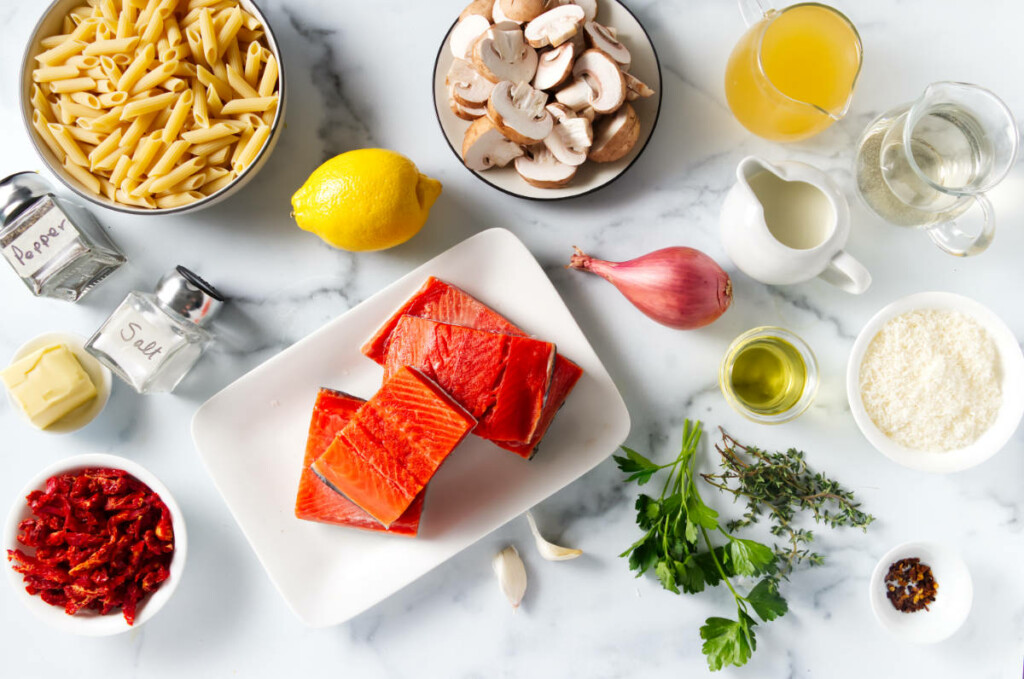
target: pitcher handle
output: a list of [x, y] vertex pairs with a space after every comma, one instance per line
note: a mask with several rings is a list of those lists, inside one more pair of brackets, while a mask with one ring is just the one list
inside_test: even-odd
[[748, 28], [762, 20], [771, 7], [769, 1], [765, 0], [738, 0], [739, 10], [744, 21]]
[[860, 294], [866, 291], [871, 284], [872, 278], [869, 271], [856, 259], [844, 251], [839, 251], [829, 263], [827, 267], [820, 275], [822, 279], [846, 292], [853, 294]]
[[928, 233], [934, 243], [949, 254], [962, 257], [976, 255], [984, 251], [991, 243], [994, 237], [995, 227], [995, 216], [993, 207], [985, 195], [978, 194], [973, 197], [977, 205], [981, 208], [983, 220], [980, 230], [975, 234], [962, 228], [963, 221], [959, 218], [946, 221], [928, 229]]

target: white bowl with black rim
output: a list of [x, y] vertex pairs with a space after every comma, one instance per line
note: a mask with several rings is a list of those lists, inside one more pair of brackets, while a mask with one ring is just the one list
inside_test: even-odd
[[32, 124], [33, 107], [31, 101], [33, 81], [32, 71], [38, 66], [34, 57], [44, 51], [40, 42], [47, 37], [60, 34], [63, 19], [73, 8], [88, 4], [83, 0], [54, 0], [45, 10], [31, 33], [24, 53], [19, 90], [24, 127], [37, 152], [53, 175], [70, 190], [91, 203], [120, 212], [137, 215], [165, 215], [192, 212], [218, 203], [235, 193], [248, 183], [263, 167], [275, 147], [283, 127], [286, 105], [286, 89], [285, 66], [272, 29], [264, 14], [253, 0], [237, 0], [241, 8], [253, 15], [261, 23], [268, 48], [277, 60], [279, 70], [278, 81], [278, 103], [275, 116], [270, 125], [270, 134], [254, 160], [232, 181], [214, 193], [187, 205], [165, 208], [146, 208], [116, 202], [92, 192], [65, 170], [60, 161], [38, 134]]
[[[597, 22], [616, 29], [618, 40], [629, 49], [631, 60], [629, 72], [655, 91], [652, 96], [628, 102], [634, 107], [640, 122], [639, 137], [629, 152], [618, 161], [603, 163], [588, 161], [579, 166], [573, 179], [564, 186], [556, 188], [538, 188], [528, 183], [519, 176], [511, 163], [503, 168], [496, 167], [483, 171], [467, 170], [487, 184], [509, 195], [540, 201], [565, 199], [589, 194], [610, 184], [632, 167], [649, 143], [659, 119], [662, 96], [662, 82], [660, 62], [649, 35], [631, 10], [617, 0], [599, 0]], [[461, 150], [464, 136], [471, 123], [456, 116], [449, 106], [446, 76], [454, 60], [449, 44], [450, 34], [459, 20], [455, 20], [441, 42], [434, 65], [433, 84], [433, 97], [436, 116], [448, 146], [464, 167]]]
[[[1024, 355], [1014, 334], [996, 314], [983, 305], [965, 296], [946, 292], [924, 292], [900, 298], [883, 308], [864, 326], [853, 345], [847, 367], [847, 396], [854, 420], [865, 437], [883, 455], [905, 467], [929, 472], [948, 473], [964, 470], [982, 463], [1003, 448], [1016, 431], [1024, 414]], [[935, 309], [961, 312], [971, 318], [987, 331], [996, 348], [1000, 363], [1002, 402], [995, 421], [977, 440], [965, 447], [947, 451], [932, 451], [909, 448], [896, 442], [879, 429], [868, 414], [863, 403], [860, 386], [860, 370], [867, 349], [872, 340], [889, 321], [905, 313], [925, 309]]]
[[17, 539], [20, 523], [34, 515], [25, 498], [32, 492], [45, 489], [48, 478], [66, 473], [92, 468], [110, 468], [126, 471], [157, 494], [167, 507], [171, 515], [175, 549], [169, 566], [170, 576], [154, 592], [139, 603], [134, 624], [129, 626], [119, 608], [103, 616], [92, 610], [84, 610], [69, 616], [62, 607], [48, 604], [38, 596], [27, 593], [22, 576], [4, 559], [4, 565], [17, 597], [36, 618], [59, 630], [82, 636], [99, 637], [120, 634], [140, 627], [152, 618], [169, 601], [180, 582], [186, 561], [187, 549], [187, 534], [183, 514], [167, 487], [153, 474], [141, 465], [126, 458], [107, 454], [83, 454], [50, 464], [29, 480], [16, 498], [8, 514], [3, 535], [3, 550], [26, 549]]

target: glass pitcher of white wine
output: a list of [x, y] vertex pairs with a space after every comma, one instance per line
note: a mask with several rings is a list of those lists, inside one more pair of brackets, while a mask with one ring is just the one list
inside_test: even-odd
[[[1007, 106], [994, 93], [975, 85], [953, 82], [938, 82], [930, 85], [916, 102], [893, 109], [873, 121], [861, 136], [855, 163], [855, 174], [860, 195], [875, 213], [895, 225], [925, 229], [936, 244], [948, 253], [959, 256], [975, 255], [986, 249], [994, 237], [995, 219], [992, 205], [984, 194], [1004, 179], [1016, 160], [1019, 143], [1019, 133], [1014, 118]], [[980, 209], [967, 214], [974, 205]]]

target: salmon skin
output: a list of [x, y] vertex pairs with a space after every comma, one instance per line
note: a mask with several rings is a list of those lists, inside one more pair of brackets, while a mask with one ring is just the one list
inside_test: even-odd
[[478, 420], [476, 435], [489, 440], [529, 442], [540, 421], [554, 365], [555, 347], [549, 343], [523, 336], [496, 333], [410, 316], [402, 316], [391, 336], [384, 366], [385, 380], [405, 366], [414, 367], [436, 382]]
[[[492, 309], [459, 288], [431, 275], [418, 291], [397, 310], [362, 348], [363, 354], [379, 364], [384, 364], [388, 343], [401, 317], [407, 315], [493, 332], [523, 336], [527, 334]], [[559, 353], [556, 357], [554, 371], [541, 418], [531, 439], [525, 443], [514, 441], [493, 441], [497, 445], [526, 458], [531, 458], [536, 452], [540, 443], [561, 407], [583, 374], [580, 367]]]
[[447, 457], [476, 425], [476, 419], [431, 380], [415, 369], [402, 367], [391, 374], [376, 394], [359, 408], [326, 449], [312, 464], [311, 470], [333, 489], [342, 494], [386, 527], [393, 525], [405, 514]]
[[341, 392], [321, 387], [317, 395], [313, 410], [295, 506], [295, 516], [303, 520], [350, 527], [412, 537], [417, 535], [423, 508], [425, 491], [419, 494], [403, 515], [387, 528], [362, 509], [328, 486], [310, 469], [310, 465], [327, 450], [337, 435], [348, 423], [363, 404], [363, 400]]

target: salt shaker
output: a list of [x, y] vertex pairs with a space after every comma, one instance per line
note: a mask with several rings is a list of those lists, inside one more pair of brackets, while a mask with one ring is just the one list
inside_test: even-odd
[[127, 260], [106, 234], [84, 209], [65, 199], [57, 199], [50, 184], [35, 172], [21, 172], [0, 180], [0, 252], [33, 294], [75, 302], [116, 270]]
[[217, 314], [226, 298], [212, 286], [187, 268], [179, 266], [159, 281], [155, 293], [131, 292], [86, 344], [86, 350], [141, 394], [172, 391], [191, 369], [215, 337], [206, 327]]

